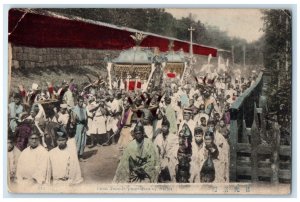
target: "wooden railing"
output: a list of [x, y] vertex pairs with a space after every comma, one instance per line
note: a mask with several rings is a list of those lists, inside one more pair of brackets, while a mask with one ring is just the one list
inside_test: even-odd
[[[269, 81], [266, 75], [260, 73], [255, 83], [240, 96], [235, 103], [233, 103], [230, 109], [230, 116], [231, 120], [230, 127], [230, 136], [229, 140], [230, 148], [230, 182], [250, 182], [265, 181], [278, 183], [279, 182], [290, 182], [291, 177], [290, 172], [291, 146], [287, 145], [280, 145], [280, 133], [278, 127], [273, 127], [273, 129], [267, 131], [266, 126], [267, 124], [265, 118], [266, 109], [265, 102], [266, 99], [263, 92], [265, 91]], [[264, 136], [271, 136], [273, 138], [270, 144], [266, 144], [262, 141]], [[281, 161], [282, 158], [286, 160], [288, 161]]]

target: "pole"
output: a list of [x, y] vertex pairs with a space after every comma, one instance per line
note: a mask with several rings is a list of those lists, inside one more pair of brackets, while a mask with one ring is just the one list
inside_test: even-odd
[[184, 78], [185, 80], [186, 74], [185, 76], [186, 72], [188, 72], [187, 68], [189, 68], [190, 69], [192, 65], [193, 61], [193, 45], [192, 32], [195, 30], [192, 26], [187, 30], [190, 31], [190, 51], [189, 49], [190, 55], [190, 63], [188, 67], [185, 65], [184, 71], [181, 79], [181, 84], [183, 81]]
[[153, 62], [151, 65], [151, 71], [146, 84], [144, 88], [143, 87], [142, 92], [146, 92], [151, 79], [156, 68], [155, 64]]
[[111, 73], [112, 63], [110, 62], [108, 62], [107, 65], [108, 76], [109, 82], [109, 89], [112, 90], [112, 82]]
[[246, 47], [244, 44], [243, 49], [243, 66], [245, 69], [246, 62], [245, 64], [246, 52]]
[[232, 54], [232, 66], [234, 66], [234, 58], [235, 60], [234, 55], [234, 45], [232, 45], [232, 52], [231, 50]]
[[190, 52], [189, 50], [190, 54], [191, 60], [193, 56], [193, 43], [192, 36], [192, 32], [196, 30], [191, 26], [188, 30], [189, 32], [190, 30]]

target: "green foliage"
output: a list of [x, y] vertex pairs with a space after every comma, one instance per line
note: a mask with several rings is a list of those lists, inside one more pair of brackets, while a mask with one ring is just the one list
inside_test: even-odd
[[263, 10], [264, 16], [263, 18], [264, 22], [265, 42], [264, 51], [264, 63], [266, 67], [272, 69], [276, 67], [278, 62], [279, 62], [280, 67], [284, 66], [285, 61], [290, 58], [286, 58], [286, 54], [290, 56], [291, 54], [291, 38], [292, 40], [291, 31], [291, 13], [289, 10], [275, 9], [270, 10]]
[[291, 57], [292, 51], [291, 47], [292, 41], [292, 29], [291, 24], [292, 16], [290, 10], [276, 9], [270, 10], [263, 10], [264, 18], [263, 16], [264, 24], [265, 40], [263, 48], [264, 56], [264, 63], [266, 68], [270, 71], [272, 78], [272, 84], [270, 90], [269, 89], [268, 101], [271, 110], [276, 111], [281, 103], [287, 106], [287, 110], [291, 113], [291, 72], [292, 62]]

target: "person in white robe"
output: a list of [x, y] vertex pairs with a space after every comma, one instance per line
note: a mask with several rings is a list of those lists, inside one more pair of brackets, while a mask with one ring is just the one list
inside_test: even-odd
[[214, 160], [215, 167], [216, 171], [215, 176], [215, 181], [213, 182], [222, 183], [227, 182], [229, 179], [229, 145], [227, 141], [223, 135], [217, 131], [215, 129], [215, 125], [214, 121], [210, 120], [209, 120], [207, 125], [208, 129], [208, 131], [212, 132], [214, 137], [214, 143], [219, 151], [218, 158]]
[[194, 121], [194, 120], [191, 119], [192, 115], [192, 110], [188, 108], [185, 108], [183, 111], [183, 121], [180, 123], [178, 131], [181, 131], [183, 127], [184, 123], [185, 125], [186, 123], [189, 128], [192, 134], [193, 135], [194, 135], [194, 131], [196, 124]]
[[14, 97], [14, 101], [9, 104], [8, 107], [8, 112], [10, 123], [9, 125], [12, 132], [14, 133], [18, 125], [17, 121], [19, 117], [19, 116], [24, 110], [24, 108], [22, 104], [21, 103], [21, 96], [18, 94], [17, 93]]
[[51, 168], [52, 182], [54, 186], [54, 184], [65, 185], [72, 185], [82, 183], [83, 179], [81, 175], [81, 171], [78, 158], [77, 157], [72, 150], [67, 143], [67, 138], [68, 140], [66, 133], [65, 133], [61, 131], [56, 131], [57, 137], [57, 147], [56, 147], [49, 152]]
[[50, 182], [50, 160], [48, 151], [42, 146], [40, 144], [40, 138], [38, 133], [35, 129], [29, 138], [29, 142], [28, 140], [29, 146], [25, 149], [24, 149], [20, 155], [17, 166], [17, 180], [18, 184], [22, 185], [43, 184], [49, 184]]
[[[101, 146], [100, 141], [101, 137], [103, 137], [105, 136], [107, 131], [106, 124], [107, 119], [105, 107], [104, 109], [104, 101], [102, 101], [100, 100], [97, 104], [96, 101], [93, 105], [93, 108], [90, 109], [90, 113], [94, 114], [92, 115], [93, 119], [89, 122], [89, 131], [88, 131], [91, 137], [91, 145], [88, 147], [91, 148], [97, 145], [100, 146]], [[88, 114], [90, 117], [89, 113]]]
[[218, 131], [216, 131], [215, 134], [215, 144], [217, 145], [219, 152], [219, 158], [218, 156], [219, 162], [219, 170], [217, 170], [216, 177], [216, 182], [222, 182], [220, 183], [228, 182], [229, 180], [229, 150], [230, 148], [228, 142], [224, 136]]
[[42, 142], [41, 143], [46, 149], [47, 145], [47, 143], [46, 145], [45, 140], [44, 134], [45, 135], [44, 129], [45, 123], [47, 119], [46, 120], [46, 115], [43, 106], [39, 103], [35, 103], [32, 107], [30, 117], [26, 118], [28, 119], [32, 119], [34, 123], [35, 126], [38, 130], [41, 135]]
[[106, 124], [108, 142], [105, 144], [103, 145], [109, 145], [111, 139], [113, 144], [116, 144], [115, 137], [116, 134], [118, 130], [118, 123], [120, 119], [121, 110], [120, 106], [120, 102], [116, 99], [114, 99], [113, 95], [110, 95], [110, 100], [107, 104], [108, 115], [107, 118], [107, 126]]
[[200, 172], [204, 162], [204, 151], [203, 134], [204, 134], [203, 130], [201, 126], [197, 126], [195, 127], [194, 140], [192, 143], [192, 149], [191, 166], [191, 174], [190, 179], [189, 181], [194, 183], [196, 182], [200, 182]]
[[52, 120], [54, 122], [56, 122], [60, 124], [65, 127], [66, 127], [69, 120], [70, 115], [67, 112], [67, 106], [68, 108], [67, 104], [61, 104], [60, 106], [60, 110], [58, 113], [56, 108], [54, 108], [55, 115]]
[[162, 126], [160, 131], [156, 137], [154, 143], [156, 146], [158, 150], [159, 159], [160, 165], [160, 173], [158, 178], [158, 182], [176, 181], [175, 180], [175, 169], [177, 162], [176, 155], [177, 157], [178, 145], [178, 137], [174, 134], [169, 132], [170, 123], [169, 122], [166, 117], [164, 117], [162, 122]]
[[195, 182], [205, 182], [203, 183], [211, 182], [218, 183], [220, 179], [222, 171], [221, 169], [219, 157], [219, 151], [217, 146], [215, 145], [214, 140], [214, 133], [209, 130], [205, 132], [204, 137], [203, 157], [203, 161], [201, 161], [200, 166], [201, 170], [200, 171], [200, 180], [197, 176], [195, 179]]
[[11, 183], [15, 183], [17, 178], [16, 175], [17, 166], [19, 157], [21, 153], [21, 151], [14, 145], [13, 140], [13, 136], [9, 136], [7, 142], [8, 146], [8, 152], [7, 154], [8, 160], [7, 164], [8, 168], [8, 182]]
[[64, 99], [62, 99], [65, 104], [66, 104], [71, 108], [75, 106], [75, 101], [74, 96], [70, 88], [70, 86], [67, 91], [64, 93], [63, 98]]
[[96, 107], [97, 103], [96, 105], [95, 99], [93, 95], [91, 95], [88, 99], [86, 108], [88, 119], [88, 129], [86, 133], [87, 135], [87, 139], [90, 139], [91, 143], [88, 147], [90, 148], [94, 147], [94, 130], [95, 132], [94, 125], [92, 123], [94, 118]]
[[177, 121], [176, 112], [174, 108], [171, 103], [171, 99], [168, 95], [166, 98], [165, 96], [165, 101], [166, 107], [164, 108], [163, 109], [165, 115], [170, 123], [170, 129], [169, 127], [170, 133], [177, 133]]

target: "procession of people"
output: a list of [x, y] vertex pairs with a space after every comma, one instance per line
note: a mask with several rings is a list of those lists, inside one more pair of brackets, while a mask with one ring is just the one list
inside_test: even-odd
[[63, 81], [59, 87], [48, 81], [48, 89], [41, 89], [38, 84], [33, 83], [30, 89], [26, 89], [21, 83], [18, 89], [13, 89], [9, 110], [8, 154], [9, 178], [10, 183], [25, 184], [80, 184], [84, 179], [80, 166], [85, 166], [85, 162], [90, 160], [84, 157], [85, 148], [117, 146], [119, 150], [119, 161], [112, 183], [138, 183], [142, 182], [159, 183], [224, 183], [229, 182], [229, 139], [230, 116], [229, 109], [233, 102], [248, 88], [256, 81], [257, 73], [245, 78], [241, 76], [222, 72], [211, 75], [198, 75], [194, 73], [188, 76], [184, 82], [176, 78], [164, 78], [160, 87], [138, 88], [127, 90], [123, 88], [124, 84], [109, 85], [108, 80], [98, 76], [95, 81], [90, 81], [88, 85], [80, 86], [73, 78], [68, 81]]

